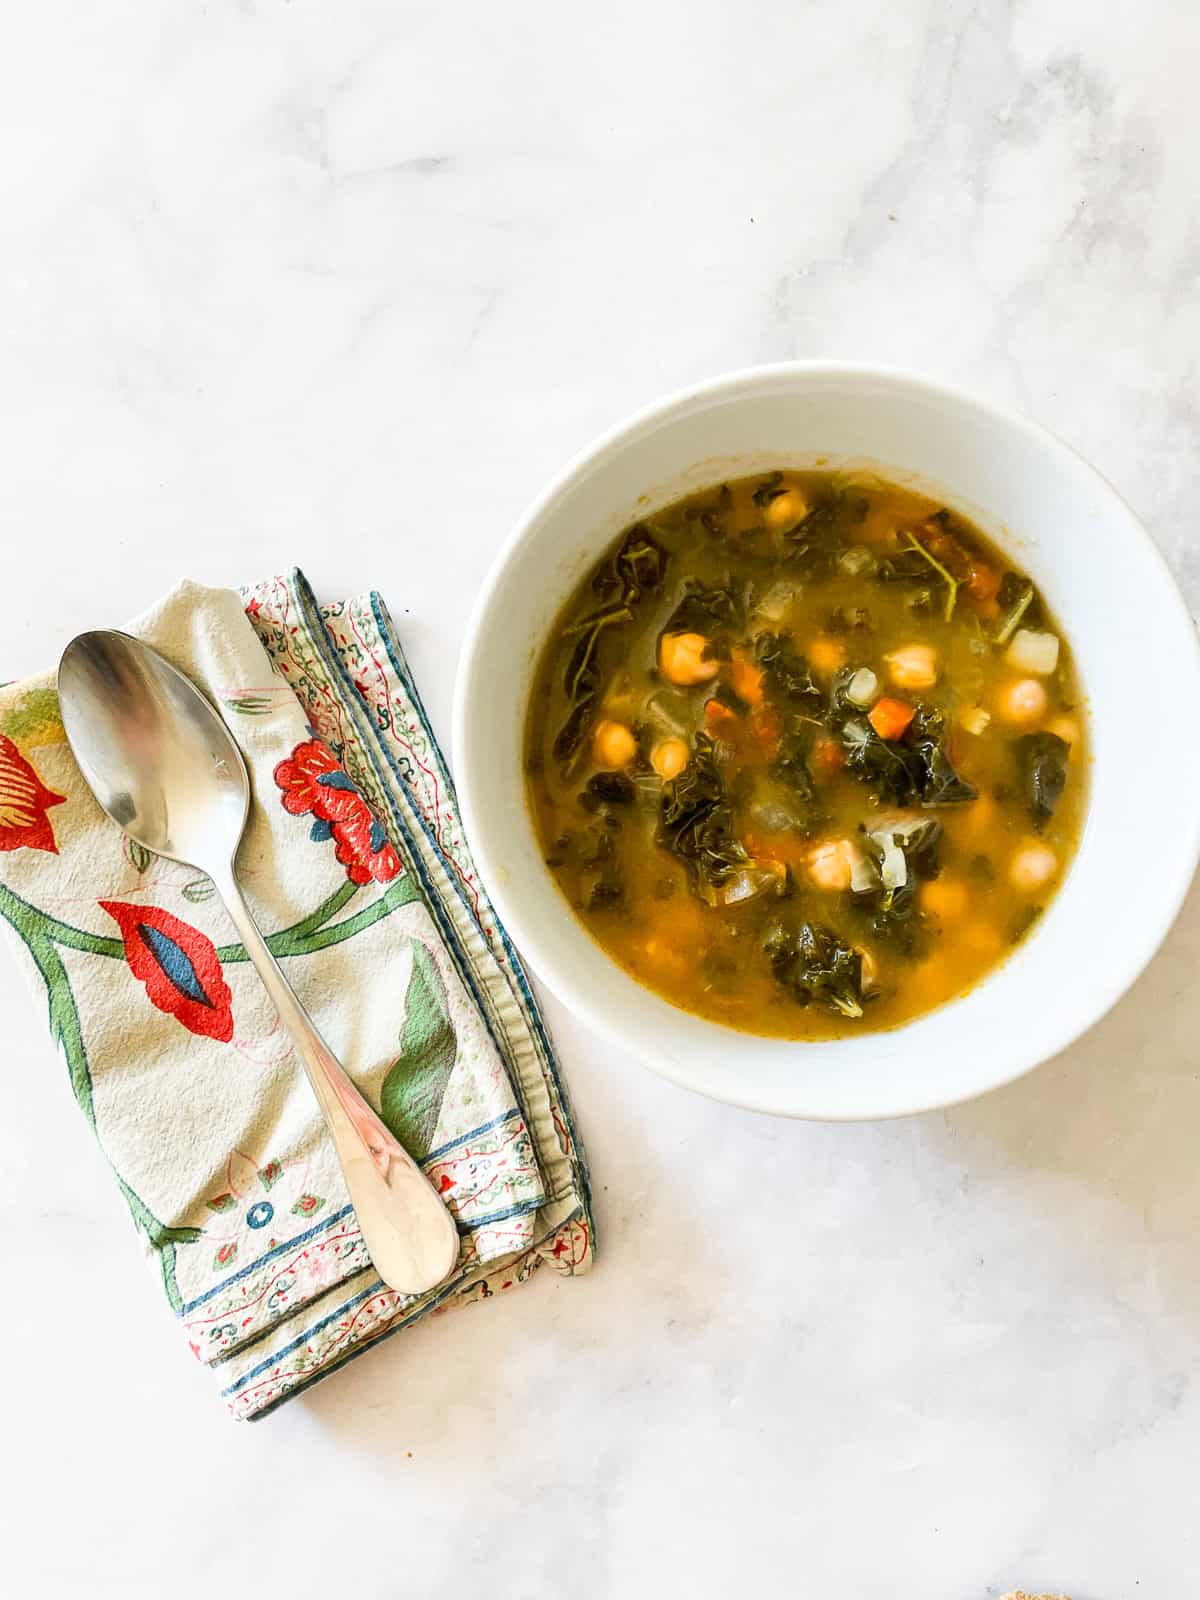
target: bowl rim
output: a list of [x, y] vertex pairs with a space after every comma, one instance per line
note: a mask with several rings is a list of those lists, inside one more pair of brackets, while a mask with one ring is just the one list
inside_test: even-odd
[[[823, 1122], [887, 1120], [960, 1105], [1009, 1085], [1061, 1052], [1099, 1023], [1126, 994], [1157, 953], [1177, 919], [1200, 862], [1200, 805], [1180, 843], [1171, 891], [1163, 895], [1157, 919], [1147, 919], [1136, 942], [1125, 946], [1109, 989], [1088, 1007], [1082, 1019], [1075, 1014], [1047, 1026], [1040, 1042], [1015, 1051], [1003, 1070], [957, 1096], [910, 1094], [905, 1101], [875, 1112], [798, 1109], [767, 1094], [749, 1093], [731, 1076], [729, 1094], [696, 1082], [668, 1051], [658, 1049], [652, 1040], [636, 1042], [591, 998], [587, 985], [564, 976], [554, 956], [509, 890], [506, 874], [490, 856], [487, 831], [476, 805], [468, 732], [479, 637], [508, 563], [538, 520], [573, 483], [603, 457], [679, 411], [711, 398], [736, 399], [739, 389], [757, 389], [798, 379], [860, 379], [917, 392], [975, 413], [1064, 455], [1121, 507], [1136, 546], [1165, 582], [1182, 638], [1190, 638], [1193, 671], [1200, 685], [1200, 639], [1196, 624], [1166, 558], [1126, 498], [1103, 472], [1052, 429], [1022, 412], [1011, 410], [960, 386], [893, 365], [847, 360], [791, 360], [743, 367], [682, 387], [634, 411], [577, 451], [524, 508], [495, 553], [471, 607], [460, 650], [452, 704], [452, 747], [460, 812], [473, 858], [508, 936], [550, 991], [598, 1036], [622, 1049], [656, 1074], [709, 1099], [766, 1114]], [[738, 1033], [697, 1017], [721, 1035]], [[612, 961], [597, 943], [597, 959]]]

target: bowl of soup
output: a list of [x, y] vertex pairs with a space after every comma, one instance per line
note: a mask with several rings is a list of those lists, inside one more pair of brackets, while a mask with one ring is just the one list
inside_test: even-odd
[[1121, 498], [1093, 469], [1039, 426], [917, 377], [854, 366], [798, 364], [734, 375], [675, 397], [633, 419], [576, 460], [519, 521], [486, 582], [469, 629], [456, 692], [454, 746], [465, 824], [480, 869], [515, 942], [557, 997], [601, 1033], [674, 1081], [721, 1099], [778, 1114], [828, 1118], [883, 1117], [943, 1106], [1007, 1082], [1067, 1045], [1112, 1006], [1153, 954], [1181, 904], [1200, 852], [1199, 754], [1180, 738], [1181, 708], [1196, 704], [1200, 658], [1192, 621], [1155, 547]]

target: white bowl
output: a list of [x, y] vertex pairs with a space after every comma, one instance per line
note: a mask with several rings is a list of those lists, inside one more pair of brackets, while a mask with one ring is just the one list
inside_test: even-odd
[[[454, 746], [461, 807], [477, 864], [515, 943], [550, 989], [592, 1028], [675, 1082], [719, 1099], [777, 1114], [832, 1119], [884, 1117], [946, 1106], [1010, 1081], [1073, 1041], [1109, 1009], [1148, 963], [1180, 908], [1200, 852], [1200, 750], [1194, 718], [1200, 699], [1200, 651], [1191, 618], [1157, 550], [1127, 505], [1097, 472], [1043, 428], [956, 391], [901, 373], [853, 365], [800, 363], [752, 370], [704, 384], [644, 411], [586, 451], [537, 500], [510, 535], [486, 580], [468, 629], [455, 695]], [[816, 1043], [754, 1037], [693, 1016], [639, 985], [606, 955], [575, 917], [545, 866], [526, 803], [521, 739], [533, 668], [557, 612], [579, 578], [629, 522], [703, 484], [777, 465], [864, 463], [934, 490], [976, 521], [1036, 579], [1070, 640], [1091, 708], [1091, 805], [1077, 859], [1038, 927], [1005, 964], [969, 994], [896, 1030]]]

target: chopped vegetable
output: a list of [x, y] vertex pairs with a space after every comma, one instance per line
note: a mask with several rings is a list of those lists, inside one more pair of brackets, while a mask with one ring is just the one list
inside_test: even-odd
[[577, 752], [593, 717], [600, 690], [601, 676], [597, 658], [602, 635], [611, 634], [633, 620], [635, 611], [643, 596], [660, 588], [667, 566], [667, 555], [640, 523], [626, 534], [613, 558], [599, 567], [592, 580], [593, 592], [609, 603], [564, 631], [563, 639], [576, 638], [564, 671], [564, 690], [573, 707], [553, 743], [553, 756], [563, 764]]
[[720, 700], [714, 698], [706, 702], [704, 709], [705, 724], [708, 731], [716, 735], [728, 734], [738, 724], [738, 715]]
[[838, 570], [846, 576], [856, 577], [872, 574], [878, 569], [878, 559], [867, 546], [858, 545], [851, 547], [842, 553], [837, 562]]
[[681, 599], [663, 631], [665, 635], [699, 634], [715, 638], [741, 627], [744, 615], [743, 600], [731, 585], [709, 585], [692, 578], [684, 586]]
[[763, 670], [765, 692], [774, 699], [809, 705], [815, 710], [823, 705], [823, 695], [812, 674], [806, 659], [795, 651], [787, 635], [780, 633], [759, 633], [754, 642], [756, 659]]
[[983, 707], [977, 705], [965, 708], [959, 715], [958, 720], [959, 726], [973, 736], [981, 736], [991, 723], [991, 714]]
[[801, 521], [782, 535], [784, 548], [783, 562], [792, 570], [813, 578], [826, 577], [834, 568], [841, 549], [840, 529], [844, 521], [853, 516], [853, 510], [848, 507], [845, 495], [835, 491], [814, 502]]
[[735, 650], [732, 657], [730, 671], [733, 688], [747, 706], [756, 706], [763, 700], [764, 694], [763, 688], [764, 674], [760, 667], [756, 666], [741, 650]]
[[608, 806], [616, 805], [623, 806], [632, 804], [635, 794], [634, 784], [625, 774], [617, 772], [604, 772], [593, 775], [579, 796], [579, 803], [586, 810], [594, 812]]
[[997, 596], [998, 603], [1003, 613], [1002, 619], [994, 634], [995, 645], [1002, 646], [1007, 644], [1025, 616], [1033, 608], [1037, 593], [1032, 582], [1009, 572], [1002, 581]]
[[877, 675], [869, 668], [864, 667], [855, 671], [845, 688], [845, 697], [853, 705], [860, 709], [865, 709], [870, 706], [878, 695], [879, 683]]
[[1041, 828], [1055, 814], [1067, 782], [1070, 747], [1062, 738], [1047, 730], [1021, 737], [1013, 743], [1021, 778], [1022, 790], [1029, 812], [1037, 827]]
[[674, 854], [685, 866], [692, 892], [712, 905], [718, 903], [720, 890], [734, 872], [752, 863], [747, 851], [734, 834], [733, 814], [715, 758], [712, 740], [706, 734], [697, 734], [691, 761], [675, 778], [663, 784], [656, 841]]
[[797, 600], [798, 590], [795, 584], [788, 582], [777, 582], [772, 584], [754, 605], [754, 617], [773, 624], [780, 623]]
[[917, 709], [909, 703], [896, 698], [884, 697], [876, 702], [869, 713], [868, 720], [881, 739], [894, 740], [900, 739], [912, 722]]
[[844, 753], [840, 744], [832, 738], [824, 738], [817, 741], [813, 749], [813, 765], [819, 771], [828, 776], [844, 770], [846, 763]]
[[830, 928], [806, 922], [793, 932], [779, 925], [769, 931], [763, 947], [768, 956], [775, 979], [802, 1005], [821, 1005], [848, 1018], [857, 1019], [863, 1015], [864, 994], [861, 957], [858, 951], [847, 944]]
[[910, 532], [905, 531], [904, 537], [909, 549], [918, 553], [942, 579], [946, 586], [946, 596], [944, 606], [944, 620], [948, 622], [952, 619], [957, 598], [958, 582], [944, 565]]
[[1015, 633], [1005, 655], [1006, 663], [1018, 672], [1046, 677], [1053, 675], [1057, 667], [1059, 652], [1059, 638], [1053, 633], [1020, 628]]
[[808, 728], [800, 719], [794, 719], [780, 739], [777, 753], [769, 768], [770, 775], [793, 792], [804, 805], [810, 822], [816, 819], [817, 795], [808, 761], [810, 739]]

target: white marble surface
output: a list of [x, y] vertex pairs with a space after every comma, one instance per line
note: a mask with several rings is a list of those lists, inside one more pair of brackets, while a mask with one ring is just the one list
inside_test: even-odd
[[[1200, 15], [1191, 0], [1096, 6], [1081, 0], [699, 0], [608, 6], [104, 0], [8, 7], [0, 75], [0, 556], [7, 623], [0, 677], [33, 670], [78, 626], [119, 621], [183, 574], [230, 584], [297, 560], [328, 597], [374, 582], [395, 606], [436, 725], [444, 732], [461, 627], [496, 540], [551, 470], [627, 410], [692, 379], [758, 360], [820, 354], [908, 364], [1032, 411], [1100, 464], [1145, 517], [1196, 605], [1200, 225], [1195, 206]], [[0, 1136], [7, 1222], [0, 1344], [6, 1382], [0, 1588], [37, 1596], [390, 1595], [609, 1596], [771, 1594], [971, 1600], [1021, 1584], [1092, 1600], [1192, 1600], [1200, 1590], [1196, 1465], [1200, 1433], [1199, 895], [1133, 995], [1084, 1042], [1016, 1087], [948, 1114], [861, 1128], [782, 1124], [690, 1099], [597, 1045], [551, 1004], [596, 1177], [603, 1260], [589, 1281], [550, 1283], [399, 1338], [259, 1427], [230, 1424], [160, 1308], [114, 1188], [10, 962], [0, 964], [0, 1035], [8, 1092]], [[1153, 869], [1153, 850], [1130, 825], [1135, 866]]]

